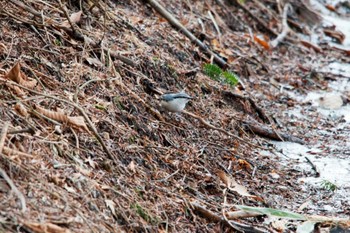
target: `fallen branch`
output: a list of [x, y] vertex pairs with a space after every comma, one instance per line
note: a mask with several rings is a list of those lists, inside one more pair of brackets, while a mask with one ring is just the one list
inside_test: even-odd
[[249, 142], [235, 135], [230, 133], [223, 129], [212, 125], [206, 121], [201, 117], [192, 113], [191, 113], [187, 111], [184, 111], [182, 112], [192, 117], [197, 119], [203, 124], [207, 127], [211, 129], [216, 130], [225, 134], [229, 136], [234, 138], [240, 142], [248, 145], [253, 147], [254, 148], [258, 148], [265, 149], [259, 146]]
[[232, 101], [232, 97], [233, 99], [235, 98], [240, 99], [244, 101], [248, 101], [253, 109], [255, 110], [261, 120], [266, 123], [271, 124], [271, 123], [268, 117], [262, 109], [256, 103], [251, 97], [247, 97], [237, 94], [233, 93], [229, 91], [222, 91], [221, 94], [225, 100], [226, 99], [228, 101]]
[[146, 0], [156, 11], [166, 19], [167, 19], [170, 24], [176, 28], [181, 32], [185, 34], [186, 38], [187, 37], [194, 43], [201, 48], [204, 52], [205, 53], [211, 57], [213, 57], [215, 62], [221, 67], [223, 68], [227, 66], [227, 64], [223, 59], [213, 52], [204, 44], [189, 31], [173, 16], [162, 6], [155, 0]]
[[304, 141], [301, 139], [291, 135], [282, 133], [278, 133], [274, 130], [271, 128], [267, 128], [266, 126], [258, 125], [257, 122], [251, 122], [245, 121], [244, 120], [243, 125], [246, 131], [250, 130], [252, 132], [260, 136], [274, 140], [281, 141], [288, 141], [297, 143], [302, 144], [304, 144]]

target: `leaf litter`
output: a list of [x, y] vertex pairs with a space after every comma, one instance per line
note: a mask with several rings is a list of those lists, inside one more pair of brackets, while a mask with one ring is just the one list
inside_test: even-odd
[[[1, 176], [6, 182], [1, 187], [0, 231], [11, 232], [202, 232], [227, 231], [268, 232], [284, 229], [295, 232], [301, 226], [314, 229], [313, 222], [321, 222], [317, 227], [328, 229], [334, 226], [349, 227], [349, 222], [341, 218], [349, 215], [349, 200], [333, 199], [334, 191], [306, 185], [299, 180], [312, 173], [297, 166], [295, 160], [282, 161], [280, 154], [267, 138], [288, 140], [294, 138], [317, 147], [316, 156], [325, 156], [329, 153], [343, 159], [348, 158], [348, 126], [341, 116], [335, 119], [323, 117], [310, 103], [299, 101], [311, 91], [331, 89], [328, 80], [345, 79], [344, 74], [327, 72], [323, 69], [336, 60], [348, 63], [349, 48], [340, 44], [349, 37], [341, 28], [325, 28], [311, 35], [309, 29], [318, 24], [321, 17], [309, 4], [290, 1], [290, 8], [277, 1], [216, 1], [205, 3], [201, 1], [164, 1], [160, 4], [190, 32], [186, 36], [160, 12], [156, 1], [108, 1], [86, 2], [36, 1], [22, 2], [11, 0], [2, 1], [0, 51], [2, 57], [0, 70], [1, 92], [0, 109], [1, 141], [0, 146]], [[183, 113], [175, 114], [159, 111], [159, 95], [168, 91], [179, 91], [184, 89], [195, 98]], [[239, 78], [239, 83], [232, 85], [212, 79], [205, 74], [203, 67], [213, 62]], [[257, 210], [265, 216], [271, 213], [286, 213], [310, 220], [309, 215], [327, 215], [327, 218], [314, 217], [310, 225], [308, 221], [267, 221], [255, 215]], [[349, 94], [345, 88], [337, 98], [341, 109], [349, 103]], [[346, 6], [338, 4], [325, 7], [342, 15]], [[300, 118], [290, 115], [300, 109]], [[200, 38], [193, 43], [185, 36]], [[255, 213], [241, 213], [242, 207]], [[320, 40], [308, 40], [315, 34]], [[334, 209], [321, 207], [335, 204]], [[331, 188], [333, 180], [324, 183]], [[327, 138], [322, 135], [326, 130]]]

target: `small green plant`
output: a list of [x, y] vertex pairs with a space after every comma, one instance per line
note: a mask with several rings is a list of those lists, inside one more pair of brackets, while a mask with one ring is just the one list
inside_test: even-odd
[[133, 204], [131, 206], [132, 209], [135, 209], [136, 213], [146, 221], [149, 223], [154, 224], [158, 224], [156, 223], [160, 221], [156, 218], [151, 217], [144, 208], [143, 208], [137, 203]]
[[107, 110], [105, 106], [98, 104], [96, 104], [95, 107], [97, 109], [105, 111]]
[[205, 64], [203, 67], [203, 72], [207, 75], [212, 79], [216, 81], [222, 81], [232, 86], [233, 86], [237, 85], [239, 81], [236, 74], [230, 71], [223, 71], [220, 67], [215, 64]]
[[119, 96], [115, 96], [112, 101], [113, 101], [114, 105], [116, 105], [118, 109], [123, 110], [125, 109], [123, 104], [121, 103], [120, 98]]
[[333, 191], [332, 192], [338, 189], [338, 187], [333, 183], [327, 180], [323, 180], [321, 183], [321, 186], [325, 189], [329, 191]]

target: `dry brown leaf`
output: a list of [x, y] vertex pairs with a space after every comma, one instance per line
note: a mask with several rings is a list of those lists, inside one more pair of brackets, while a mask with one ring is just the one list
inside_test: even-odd
[[247, 170], [251, 170], [252, 168], [251, 164], [246, 161], [247, 160], [240, 159], [239, 158], [238, 163], [241, 169]]
[[300, 40], [300, 43], [306, 47], [308, 48], [312, 48], [314, 51], [318, 52], [322, 52], [322, 49], [316, 45], [315, 45], [310, 42], [304, 40]]
[[23, 152], [13, 149], [10, 148], [5, 146], [2, 151], [5, 155], [10, 156], [17, 156], [31, 158], [35, 158], [35, 156], [34, 155]]
[[231, 182], [229, 177], [228, 177], [224, 171], [219, 170], [217, 173], [217, 174], [221, 180], [226, 186], [227, 187], [229, 188], [231, 186]]
[[222, 51], [220, 41], [215, 38], [211, 40], [211, 44], [214, 50], [218, 51]]
[[18, 86], [10, 85], [12, 84], [7, 84], [7, 88], [8, 87], [14, 91], [17, 95], [17, 96], [22, 97], [26, 96], [25, 95], [25, 94]]
[[80, 116], [76, 116], [78, 117], [68, 117], [68, 123], [72, 125], [74, 128], [74, 126], [78, 128], [84, 129], [85, 131], [89, 132], [89, 130], [85, 122], [85, 121], [84, 117]]
[[86, 125], [84, 117], [80, 116], [74, 117], [66, 116], [68, 115], [64, 114], [62, 110], [57, 111], [53, 111], [45, 109], [37, 105], [34, 105], [34, 109], [45, 116], [54, 120], [64, 123], [69, 124], [73, 127], [80, 129], [82, 129], [88, 132], [89, 132], [87, 125]]
[[342, 44], [345, 38], [345, 36], [341, 31], [337, 31], [332, 29], [325, 29], [323, 30], [326, 35], [335, 39], [336, 40], [341, 44]]
[[45, 109], [37, 105], [34, 105], [33, 108], [38, 112], [42, 114], [47, 117], [60, 122], [67, 123], [68, 123], [68, 116], [64, 114], [61, 112], [57, 112]]
[[[73, 22], [73, 24], [79, 22], [81, 18], [82, 12], [83, 11], [78, 11], [80, 12], [73, 13], [69, 18], [72, 24]], [[70, 26], [70, 24], [68, 20], [66, 20], [62, 22], [61, 25], [63, 27], [69, 28]]]
[[129, 163], [128, 168], [129, 170], [134, 173], [136, 172], [136, 166], [133, 160]]
[[36, 80], [30, 80], [21, 72], [20, 68], [20, 64], [19, 62], [15, 64], [15, 65], [5, 76], [5, 78], [9, 79], [17, 83], [29, 88], [32, 88], [36, 86], [37, 82]]
[[231, 179], [232, 188], [229, 189], [233, 191], [234, 191], [241, 195], [242, 196], [250, 197], [251, 198], [258, 201], [263, 202], [264, 202], [263, 198], [260, 197], [255, 195], [251, 195], [248, 191], [247, 188], [242, 185], [238, 184], [234, 179]]
[[106, 199], [105, 201], [106, 205], [111, 211], [114, 216], [115, 216], [116, 212], [115, 214], [115, 206], [116, 204], [111, 200]]
[[64, 186], [64, 190], [65, 188], [68, 192], [72, 193], [76, 193], [76, 190], [74, 188], [70, 187], [66, 184]]
[[258, 201], [264, 202], [264, 201], [261, 197], [253, 195], [250, 194], [244, 186], [237, 183], [234, 179], [230, 177], [223, 171], [219, 170], [217, 173], [217, 174], [221, 180], [226, 186], [226, 187], [232, 191], [234, 191], [242, 196], [244, 196], [249, 197]]
[[42, 233], [71, 233], [71, 231], [69, 229], [63, 228], [59, 226], [52, 223], [39, 223], [26, 221], [22, 223], [31, 230], [35, 232]]
[[329, 10], [335, 12], [336, 12], [336, 8], [333, 6], [329, 4], [326, 4], [325, 7]]
[[70, 19], [72, 23], [76, 23], [80, 21], [82, 13], [82, 11], [77, 11], [79, 12], [73, 13], [70, 17]]
[[89, 64], [91, 65], [95, 65], [97, 67], [103, 67], [104, 65], [100, 60], [95, 58], [87, 57], [86, 59]]
[[11, 80], [17, 83], [21, 84], [23, 82], [22, 79], [20, 70], [20, 66], [19, 61], [18, 64], [17, 62], [13, 68], [12, 66], [12, 68], [5, 76], [6, 78]]
[[28, 111], [27, 110], [24, 105], [20, 103], [16, 103], [16, 105], [14, 107], [17, 112], [22, 116], [24, 117], [28, 117], [29, 115]]
[[242, 196], [246, 196], [250, 197], [251, 196], [248, 191], [244, 186], [239, 184], [233, 179], [231, 179], [231, 185], [230, 189], [236, 192]]

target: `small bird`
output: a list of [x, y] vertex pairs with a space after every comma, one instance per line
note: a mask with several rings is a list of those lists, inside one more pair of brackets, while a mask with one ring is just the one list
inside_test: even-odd
[[164, 94], [160, 97], [161, 101], [161, 106], [162, 108], [171, 112], [182, 112], [188, 102], [189, 101], [193, 98], [187, 94], [183, 91], [182, 91], [178, 93], [170, 93]]

